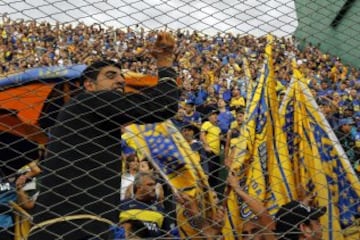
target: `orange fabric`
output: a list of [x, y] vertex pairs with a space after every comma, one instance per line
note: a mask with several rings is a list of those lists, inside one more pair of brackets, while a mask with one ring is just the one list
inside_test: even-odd
[[53, 83], [34, 83], [26, 85], [8, 89], [0, 92], [0, 108], [7, 109], [12, 109], [18, 112], [18, 116], [20, 120], [27, 124], [36, 125], [38, 124], [38, 120], [45, 101], [46, 100], [54, 85]]
[[38, 143], [41, 144], [46, 144], [48, 140], [47, 135], [38, 127], [33, 125], [27, 124], [26, 124], [22, 121], [14, 114], [4, 113], [5, 114], [0, 114], [0, 131], [6, 132], [10, 133], [14, 135], [20, 136]]
[[126, 84], [129, 88], [127, 89], [131, 91], [131, 89], [145, 87], [152, 87], [158, 84], [158, 78], [157, 76], [147, 75], [130, 71], [127, 71], [124, 73]]

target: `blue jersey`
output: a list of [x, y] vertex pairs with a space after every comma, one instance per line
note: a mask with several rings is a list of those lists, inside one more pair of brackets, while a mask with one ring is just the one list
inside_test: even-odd
[[165, 213], [163, 208], [159, 204], [155, 203], [151, 204], [146, 203], [133, 199], [126, 199], [121, 202], [120, 207], [120, 212], [119, 216], [121, 224], [130, 220], [138, 220], [144, 223], [145, 226], [147, 227], [150, 234], [149, 238], [153, 238], [162, 236], [167, 233], [171, 230], [170, 226], [170, 222]]

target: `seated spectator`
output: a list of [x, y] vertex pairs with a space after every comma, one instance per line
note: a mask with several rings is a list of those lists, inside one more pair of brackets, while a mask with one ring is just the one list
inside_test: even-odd
[[326, 213], [326, 207], [316, 208], [311, 207], [297, 201], [291, 201], [280, 208], [276, 214], [276, 231], [279, 235], [279, 240], [317, 240], [322, 239], [322, 227], [320, 222], [320, 218]]

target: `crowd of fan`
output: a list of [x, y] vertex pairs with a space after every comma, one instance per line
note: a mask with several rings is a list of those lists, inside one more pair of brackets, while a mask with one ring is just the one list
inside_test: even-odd
[[[87, 26], [83, 22], [76, 25], [56, 23], [54, 26], [47, 22], [12, 20], [5, 13], [0, 26], [1, 37], [0, 42], [0, 77], [23, 71], [30, 68], [48, 66], [66, 66], [74, 64], [87, 64], [95, 60], [104, 59], [109, 59], [121, 62], [124, 69], [128, 69], [147, 74], [156, 74], [156, 65], [151, 57], [144, 49], [155, 41], [158, 30], [146, 31], [138, 25], [133, 28], [129, 27], [125, 30], [111, 27], [105, 28], [97, 24]], [[215, 108], [219, 99], [224, 99], [227, 107], [244, 107], [246, 100], [246, 76], [243, 65], [243, 57], [249, 58], [250, 71], [255, 81], [263, 60], [261, 53], [265, 44], [265, 38], [248, 35], [234, 35], [230, 33], [219, 33], [215, 36], [209, 36], [195, 32], [178, 30], [172, 33], [177, 37], [176, 66], [182, 81], [183, 94], [181, 100], [192, 103], [199, 113], [208, 113], [209, 106]], [[360, 71], [355, 67], [347, 66], [337, 57], [322, 53], [319, 49], [309, 44], [301, 50], [298, 48], [299, 42], [294, 38], [277, 38], [274, 56], [279, 95], [283, 94], [292, 77], [291, 61], [295, 57], [313, 92], [324, 112], [330, 124], [340, 137], [341, 142], [353, 163], [358, 159], [359, 153], [355, 150], [360, 146], [356, 144], [359, 137], [357, 127], [360, 123], [360, 103], [359, 99], [360, 81]], [[230, 128], [230, 123], [220, 123], [228, 126], [222, 126], [223, 133]], [[238, 88], [240, 96], [234, 97], [232, 90]], [[350, 130], [342, 125], [354, 125]], [[233, 98], [240, 99], [235, 102]]]
[[[225, 145], [225, 158], [228, 154], [229, 139], [233, 137], [241, 121], [246, 102], [246, 83], [248, 79], [245, 73], [243, 63], [245, 56], [249, 61], [251, 77], [250, 82], [255, 83], [259, 69], [264, 59], [262, 53], [266, 42], [266, 38], [247, 35], [234, 35], [230, 33], [219, 33], [213, 37], [193, 31], [178, 30], [173, 32], [177, 40], [175, 65], [182, 83], [181, 106], [173, 121], [181, 129], [184, 136], [189, 138], [189, 142], [197, 138], [203, 143], [205, 158], [220, 157], [220, 146]], [[123, 68], [146, 74], [156, 74], [156, 64], [144, 47], [153, 44], [159, 30], [146, 31], [140, 26], [129, 27], [125, 30], [110, 27], [106, 28], [96, 24], [88, 26], [81, 22], [76, 25], [56, 23], [54, 26], [47, 22], [25, 21], [21, 20], [13, 21], [4, 15], [0, 30], [0, 76], [21, 72], [29, 68], [49, 66], [68, 66], [74, 64], [87, 64], [96, 60], [110, 59], [121, 63]], [[360, 170], [358, 164], [360, 153], [360, 72], [357, 68], [344, 65], [339, 58], [322, 53], [319, 49], [309, 44], [300, 50], [298, 41], [294, 38], [277, 38], [274, 52], [275, 70], [277, 81], [277, 91], [280, 98], [284, 93], [292, 77], [291, 60], [295, 58], [323, 112], [337, 135], [355, 170]], [[212, 122], [219, 127], [219, 146], [211, 146], [214, 139], [208, 139], [202, 134]], [[212, 172], [209, 185], [218, 186], [218, 171], [222, 166], [203, 164], [204, 171]], [[210, 151], [218, 156], [206, 156]], [[192, 136], [187, 135], [193, 129]], [[188, 128], [189, 125], [196, 128]], [[134, 161], [128, 160], [129, 164]]]

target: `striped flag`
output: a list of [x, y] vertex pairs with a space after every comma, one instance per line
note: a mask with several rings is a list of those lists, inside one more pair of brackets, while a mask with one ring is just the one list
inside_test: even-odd
[[[216, 205], [213, 193], [210, 189], [206, 176], [199, 163], [199, 155], [193, 151], [188, 143], [170, 120], [160, 123], [155, 123], [143, 125], [137, 125], [133, 124], [126, 127], [125, 131], [131, 139], [137, 150], [139, 151], [151, 162], [161, 175], [169, 184], [175, 194], [179, 191], [187, 194], [196, 200], [203, 216], [206, 219], [215, 213]], [[177, 206], [177, 219], [181, 237], [184, 238], [191, 236], [198, 236], [201, 229], [192, 222], [192, 218], [188, 216], [186, 210], [181, 206]]]
[[[240, 184], [246, 188], [249, 195], [258, 199], [263, 202], [268, 209], [270, 213], [274, 214], [280, 205], [289, 201], [293, 198], [293, 194], [295, 188], [291, 170], [292, 169], [290, 161], [289, 161], [285, 135], [280, 126], [278, 111], [278, 102], [276, 94], [276, 86], [272, 61], [272, 36], [267, 37], [268, 42], [265, 52], [266, 56], [264, 65], [257, 85], [254, 91], [246, 113], [246, 121], [242, 128], [238, 145], [236, 150], [231, 168], [232, 171], [238, 173]], [[249, 208], [238, 199], [233, 191], [230, 191], [229, 197], [227, 201], [227, 216], [223, 233], [226, 239], [238, 239], [238, 235], [241, 231], [241, 225], [242, 221], [247, 220], [253, 216]]]
[[321, 112], [304, 80], [304, 79], [294, 63], [294, 76], [286, 95], [280, 111], [285, 117], [282, 126], [287, 135], [287, 140], [292, 161], [294, 164], [294, 174], [297, 184], [307, 193], [317, 193], [316, 202], [321, 206], [326, 206], [328, 210], [325, 216], [320, 219], [324, 228], [324, 239], [334, 240], [343, 239], [342, 230], [353, 223], [360, 210], [360, 184], [339, 142], [327, 121]]

